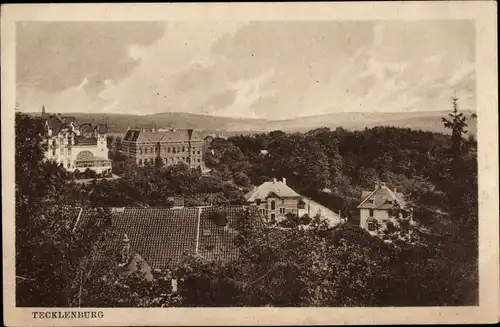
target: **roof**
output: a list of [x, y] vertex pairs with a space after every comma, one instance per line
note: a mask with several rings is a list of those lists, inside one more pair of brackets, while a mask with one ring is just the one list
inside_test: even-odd
[[277, 196], [281, 198], [290, 197], [299, 197], [301, 196], [283, 182], [281, 181], [273, 181], [269, 182], [264, 182], [264, 183], [245, 194], [245, 199], [249, 202], [254, 202], [257, 198], [262, 200], [267, 198], [269, 194], [273, 193], [277, 195]]
[[68, 124], [73, 123], [74, 126], [77, 127], [79, 126], [79, 124], [77, 120], [74, 116], [62, 116], [60, 117], [63, 123]]
[[401, 193], [396, 193], [394, 192], [384, 184], [380, 184], [382, 185], [377, 185], [376, 189], [372, 191], [363, 191], [361, 198], [362, 200], [358, 208], [369, 209], [391, 209], [395, 207], [394, 202], [403, 207], [405, 206], [404, 195]]
[[49, 127], [52, 131], [52, 135], [56, 135], [60, 132], [64, 125], [63, 123], [58, 117], [51, 115], [47, 120], [48, 125]]
[[182, 129], [180, 130], [171, 130], [163, 132], [163, 136], [160, 140], [164, 142], [173, 141], [181, 141], [188, 140], [189, 138], [189, 133], [187, 129]]
[[126, 141], [130, 141], [134, 142], [138, 139], [140, 132], [139, 130], [128, 130], [123, 140]]
[[203, 139], [200, 131], [196, 130], [185, 129], [181, 129], [175, 130], [176, 129], [165, 130], [149, 131], [145, 131], [138, 129], [132, 129], [128, 130], [124, 137], [123, 141], [140, 142], [160, 142], [181, 141], [185, 141], [189, 140], [189, 135], [191, 130], [191, 141], [203, 141]]
[[[230, 260], [239, 254], [233, 243], [234, 238], [238, 233], [242, 220], [246, 217], [247, 209], [253, 217], [258, 217], [256, 209], [239, 206], [229, 206], [227, 207], [210, 207], [202, 208], [198, 207], [174, 209], [170, 208], [117, 208], [112, 211], [112, 226], [117, 236], [107, 242], [108, 246], [113, 248], [117, 253], [121, 248], [123, 235], [126, 234], [130, 240], [131, 252], [141, 255], [148, 264], [154, 269], [170, 268], [180, 263], [187, 255], [198, 253], [210, 260]], [[227, 218], [228, 227], [217, 226], [212, 219], [213, 213], [221, 210]], [[86, 215], [82, 214], [77, 223], [79, 227], [86, 223]]]
[[[198, 253], [205, 258], [212, 261], [229, 261], [237, 257], [239, 253], [238, 249], [234, 242], [235, 237], [239, 234], [244, 217], [246, 213], [246, 209], [240, 206], [231, 206], [229, 207], [207, 207], [202, 210], [200, 218], [200, 227]], [[212, 219], [212, 216], [220, 211], [225, 216], [227, 224], [225, 227], [218, 226]]]
[[159, 142], [163, 137], [164, 136], [164, 132], [150, 132], [140, 131], [140, 132], [136, 141], [139, 142]]

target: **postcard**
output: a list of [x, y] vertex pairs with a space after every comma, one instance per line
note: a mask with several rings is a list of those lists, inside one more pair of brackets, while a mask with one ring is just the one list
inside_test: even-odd
[[314, 325], [495, 323], [499, 321], [498, 86], [496, 4], [491, 1], [412, 2], [270, 3], [43, 4], [2, 6], [2, 204], [4, 317], [6, 326]]

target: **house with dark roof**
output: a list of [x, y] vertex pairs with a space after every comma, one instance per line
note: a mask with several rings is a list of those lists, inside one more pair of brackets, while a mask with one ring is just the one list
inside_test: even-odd
[[376, 230], [377, 226], [387, 222], [393, 218], [393, 213], [395, 209], [399, 209], [406, 210], [406, 203], [403, 194], [399, 192], [395, 189], [394, 191], [387, 187], [385, 183], [377, 183], [373, 191], [363, 191], [361, 197], [361, 202], [357, 207], [360, 211], [360, 226], [368, 231], [373, 232]]
[[[116, 236], [106, 241], [108, 246], [113, 248], [119, 259], [120, 266], [128, 266], [133, 258], [140, 258], [151, 269], [171, 269], [183, 261], [187, 255], [200, 255], [208, 260], [229, 262], [238, 256], [238, 249], [234, 242], [242, 227], [246, 223], [259, 223], [258, 215], [254, 208], [239, 206], [221, 207], [162, 208], [111, 208], [111, 224]], [[80, 212], [75, 224], [75, 229], [84, 227], [90, 216], [87, 211]]]
[[149, 130], [141, 129], [129, 129], [126, 133], [122, 141], [122, 152], [130, 158], [139, 166], [146, 166], [150, 164], [156, 164], [160, 162], [164, 165], [173, 165], [182, 162], [193, 168], [205, 169], [204, 159], [205, 145], [205, 141], [200, 131], [191, 129], [177, 129], [157, 130], [153, 128]]
[[299, 210], [302, 202], [301, 200], [301, 196], [286, 184], [286, 179], [284, 178], [279, 182], [274, 177], [272, 181], [265, 182], [246, 193], [245, 198], [248, 204], [255, 206], [258, 208], [260, 214], [273, 222], [284, 218], [289, 213], [299, 216]]

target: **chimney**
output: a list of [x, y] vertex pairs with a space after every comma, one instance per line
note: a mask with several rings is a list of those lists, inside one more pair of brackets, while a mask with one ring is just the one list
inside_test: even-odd
[[394, 191], [395, 194], [397, 192], [397, 188], [395, 186]]
[[275, 184], [277, 180], [275, 179], [277, 178], [273, 178], [273, 184]]
[[126, 265], [129, 262], [130, 258], [130, 241], [126, 233], [124, 236], [122, 243], [121, 259], [121, 263], [122, 265]]
[[282, 180], [283, 184], [287, 185], [286, 184], [286, 178], [283, 177]]

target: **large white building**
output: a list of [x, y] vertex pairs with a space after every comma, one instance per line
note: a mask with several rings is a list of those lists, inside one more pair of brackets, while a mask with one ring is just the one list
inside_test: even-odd
[[45, 108], [42, 108], [42, 119], [44, 122], [46, 135], [44, 140], [45, 156], [48, 160], [52, 160], [62, 165], [67, 171], [74, 172], [76, 171], [83, 172], [89, 169], [99, 174], [111, 174], [111, 160], [108, 159], [107, 136], [108, 129], [106, 124], [98, 124], [94, 125], [90, 123], [79, 124], [75, 118], [70, 116], [52, 115], [45, 114]]

